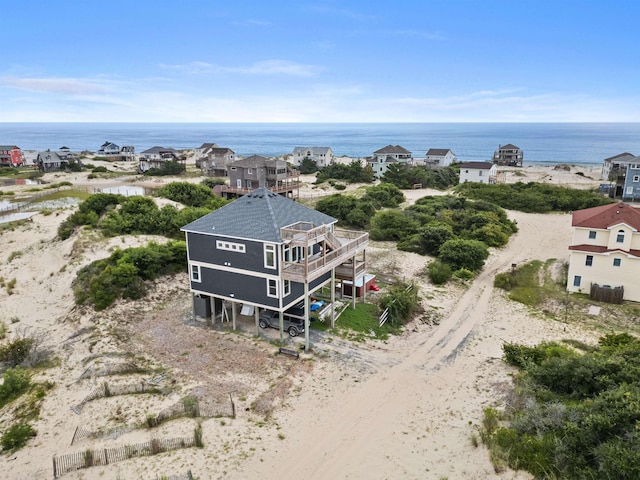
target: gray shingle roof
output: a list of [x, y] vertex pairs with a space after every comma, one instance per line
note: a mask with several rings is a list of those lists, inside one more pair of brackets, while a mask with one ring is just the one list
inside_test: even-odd
[[624, 152], [624, 153], [619, 154], [605, 159], [604, 161], [611, 161], [625, 157], [627, 157], [624, 159], [632, 160], [636, 158], [634, 155], [628, 152]]
[[392, 145], [388, 145], [374, 152], [374, 154], [410, 154], [411, 152], [399, 145], [394, 146]]
[[506, 145], [501, 145], [498, 150], [515, 150], [513, 149], [519, 150], [519, 147], [516, 146], [512, 144], [508, 144]]
[[490, 169], [493, 167], [494, 163], [490, 162], [466, 162], [464, 163], [460, 163], [457, 165], [461, 168], [472, 169]]
[[259, 188], [181, 228], [181, 231], [223, 236], [278, 243], [282, 242], [279, 229], [301, 221], [310, 222], [317, 226], [336, 223], [335, 218], [317, 211], [263, 188]]
[[443, 156], [447, 154], [450, 150], [451, 149], [443, 149], [431, 148], [427, 153], [427, 155]]
[[330, 147], [295, 147], [293, 151], [294, 154], [300, 153], [304, 153], [307, 151], [311, 151], [312, 155], [325, 154], [329, 153]]
[[167, 152], [178, 153], [172, 148], [167, 148], [159, 146], [154, 146], [142, 152], [142, 154], [157, 154], [163, 152]]

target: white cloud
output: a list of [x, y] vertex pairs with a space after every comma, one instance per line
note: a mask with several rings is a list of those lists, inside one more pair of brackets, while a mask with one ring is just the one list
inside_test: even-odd
[[159, 64], [159, 67], [166, 70], [171, 70], [186, 74], [221, 73], [234, 73], [246, 75], [283, 75], [305, 77], [309, 77], [314, 76], [321, 71], [320, 67], [312, 65], [299, 63], [283, 60], [266, 60], [243, 66], [222, 66], [200, 61], [197, 61], [184, 64]]
[[215, 69], [214, 65], [207, 62], [195, 61], [190, 63], [182, 64], [176, 64], [172, 65], [164, 64], [159, 64], [160, 69], [172, 70], [177, 71], [181, 73], [193, 74], [197, 74], [211, 72]]
[[8, 87], [32, 92], [49, 93], [68, 95], [91, 95], [108, 93], [112, 90], [109, 86], [96, 80], [72, 78], [21, 78], [8, 76], [10, 77], [3, 77], [0, 81], [1, 84]]
[[322, 68], [312, 65], [299, 63], [283, 60], [267, 60], [258, 62], [248, 66], [232, 67], [220, 67], [219, 70], [224, 72], [254, 75], [275, 75], [280, 74], [285, 75], [305, 77], [311, 77], [316, 75]]

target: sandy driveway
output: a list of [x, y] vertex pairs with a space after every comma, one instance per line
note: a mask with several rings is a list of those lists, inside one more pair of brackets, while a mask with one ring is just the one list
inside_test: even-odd
[[[492, 284], [495, 273], [509, 269], [512, 263], [563, 256], [570, 238], [569, 215], [536, 215], [513, 212], [509, 215], [518, 222], [520, 230], [505, 249], [492, 255], [483, 271], [444, 318], [436, 329], [426, 329], [414, 335], [400, 348], [370, 349], [367, 361], [375, 363], [374, 372], [364, 380], [347, 376], [339, 389], [325, 390], [319, 386], [301, 394], [278, 418], [285, 440], [266, 455], [242, 468], [233, 478], [290, 478], [297, 477], [313, 479], [426, 478], [497, 478], [484, 449], [472, 447], [470, 438], [481, 418], [482, 409], [496, 397], [496, 390], [508, 384], [507, 369], [500, 362], [502, 336], [524, 342], [528, 335], [531, 340], [560, 327], [526, 319], [526, 313], [494, 292]], [[511, 473], [506, 478], [530, 478], [524, 473]], [[322, 377], [309, 380], [322, 386]], [[541, 235], [551, 230], [557, 235]]]

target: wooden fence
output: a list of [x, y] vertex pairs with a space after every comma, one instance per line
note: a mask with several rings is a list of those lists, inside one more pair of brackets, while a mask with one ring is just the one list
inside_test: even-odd
[[104, 466], [129, 459], [135, 457], [155, 455], [164, 452], [185, 448], [196, 447], [196, 437], [185, 437], [183, 438], [153, 439], [147, 442], [112, 448], [105, 448], [93, 450], [90, 449], [80, 452], [53, 457], [53, 475], [54, 479], [58, 478], [62, 475], [77, 470], [94, 466]]
[[162, 411], [156, 416], [148, 416], [145, 424], [131, 425], [121, 425], [110, 429], [93, 431], [82, 426], [78, 426], [75, 430], [71, 442], [72, 445], [86, 439], [99, 439], [111, 437], [112, 439], [116, 439], [120, 436], [137, 429], [148, 428], [154, 428], [165, 422], [170, 420], [184, 417], [201, 418], [209, 418], [226, 417], [235, 418], [235, 405], [230, 394], [229, 399], [229, 403], [213, 405], [200, 405], [196, 397], [188, 397], [168, 408]]
[[591, 284], [590, 295], [590, 299], [592, 300], [615, 304], [622, 304], [624, 295], [624, 286], [616, 287], [600, 286], [597, 284]]
[[147, 382], [142, 381], [138, 383], [118, 385], [111, 385], [104, 381], [100, 386], [91, 392], [78, 404], [70, 408], [77, 414], [80, 414], [84, 405], [89, 402], [101, 398], [121, 395], [147, 393], [156, 393], [160, 391], [156, 386], [148, 385]]

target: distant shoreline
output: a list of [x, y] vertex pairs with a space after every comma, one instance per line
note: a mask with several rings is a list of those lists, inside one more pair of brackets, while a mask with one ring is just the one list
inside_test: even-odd
[[205, 143], [213, 143], [233, 150], [237, 156], [280, 156], [292, 153], [295, 147], [329, 146], [337, 157], [365, 158], [387, 145], [399, 145], [411, 152], [414, 158], [424, 158], [429, 149], [450, 149], [461, 162], [478, 161], [490, 161], [500, 145], [513, 144], [524, 151], [524, 165], [601, 165], [605, 159], [626, 152], [636, 155], [640, 154], [640, 123], [317, 123], [59, 123], [16, 123], [0, 122], [0, 145], [16, 145], [24, 150], [56, 150], [65, 145], [75, 152], [88, 151], [95, 152], [106, 142], [134, 146], [136, 154], [155, 146], [169, 147], [179, 150], [195, 150]]

